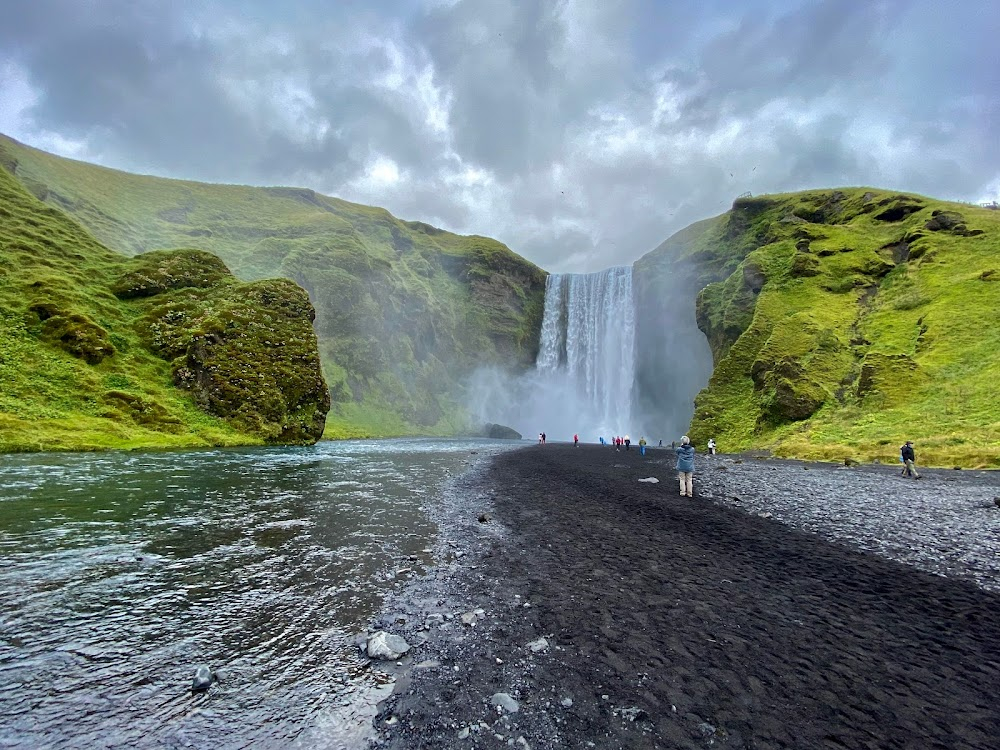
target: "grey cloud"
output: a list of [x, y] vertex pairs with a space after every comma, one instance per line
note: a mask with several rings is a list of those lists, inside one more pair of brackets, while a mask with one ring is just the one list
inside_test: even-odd
[[[883, 0], [877, 3], [753, 0], [738, 4], [692, 0], [576, 0], [339, 3], [299, 0], [289, 3], [161, 3], [150, 0], [15, 0], [6, 4], [0, 32], [0, 65], [15, 64], [39, 98], [15, 136], [31, 143], [33, 132], [78, 140], [108, 165], [177, 177], [257, 184], [299, 184], [386, 207], [403, 218], [426, 220], [457, 232], [492, 235], [550, 270], [590, 270], [631, 261], [689, 222], [726, 210], [736, 195], [831, 185], [870, 184], [970, 200], [1000, 178], [1000, 60], [991, 50], [1000, 29], [1000, 7], [984, 0], [970, 0], [963, 10], [970, 23], [953, 24], [931, 0]], [[425, 70], [447, 106], [445, 131], [428, 125], [415, 81]], [[394, 160], [404, 178], [383, 186], [361, 179], [375, 154]], [[675, 116], [653, 120], [657, 94], [670, 92]], [[485, 184], [464, 184], [459, 174], [468, 167], [486, 172]]]

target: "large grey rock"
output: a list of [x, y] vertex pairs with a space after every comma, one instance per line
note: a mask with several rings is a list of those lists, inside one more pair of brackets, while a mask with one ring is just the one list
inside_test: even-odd
[[500, 708], [504, 711], [510, 713], [517, 713], [519, 710], [519, 703], [507, 693], [499, 692], [493, 695], [490, 700], [491, 704]]
[[483, 427], [483, 436], [494, 439], [507, 439], [518, 440], [522, 439], [522, 435], [514, 429], [504, 425], [488, 423]]
[[410, 646], [402, 637], [383, 631], [379, 631], [368, 637], [366, 649], [369, 658], [384, 660], [395, 660], [410, 650]]
[[533, 653], [539, 653], [548, 649], [549, 647], [548, 641], [543, 637], [542, 637], [534, 641], [528, 643], [526, 647]]
[[196, 670], [192, 683], [191, 690], [194, 692], [202, 692], [207, 691], [218, 678], [216, 674], [206, 665], [200, 665]]

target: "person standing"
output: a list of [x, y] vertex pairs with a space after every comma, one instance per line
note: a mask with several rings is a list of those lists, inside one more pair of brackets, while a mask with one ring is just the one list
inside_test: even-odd
[[629, 435], [625, 435], [624, 438], [624, 443], [626, 451], [630, 450], [630, 439]]
[[715, 455], [716, 451], [716, 443], [714, 438], [710, 438], [707, 445], [710, 455]]
[[641, 436], [639, 441], [640, 453], [644, 457], [645, 453], [647, 442], [643, 436]]
[[912, 476], [917, 479], [921, 478], [915, 467], [915, 454], [913, 448], [913, 442], [908, 440], [901, 448], [901, 455], [903, 459], [905, 468], [906, 476]]
[[693, 497], [693, 485], [694, 457], [695, 451], [688, 436], [681, 437], [681, 445], [675, 448], [677, 455], [677, 469], [681, 496]]
[[578, 434], [575, 433], [573, 437], [574, 444], [574, 448], [578, 446], [579, 440]]

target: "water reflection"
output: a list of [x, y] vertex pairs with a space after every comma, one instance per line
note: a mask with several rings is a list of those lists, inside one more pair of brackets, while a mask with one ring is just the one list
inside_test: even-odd
[[[422, 507], [468, 459], [468, 441], [327, 442], [311, 448], [104, 454], [47, 454], [0, 457], [0, 717], [0, 747], [351, 747], [359, 731], [350, 718], [383, 690], [385, 680], [359, 658], [349, 640], [377, 609], [393, 572], [404, 558], [418, 571], [431, 560], [425, 551], [435, 531]], [[204, 662], [220, 669], [222, 681], [205, 696], [193, 696], [188, 689], [195, 666]], [[510, 445], [475, 442], [476, 449]]]

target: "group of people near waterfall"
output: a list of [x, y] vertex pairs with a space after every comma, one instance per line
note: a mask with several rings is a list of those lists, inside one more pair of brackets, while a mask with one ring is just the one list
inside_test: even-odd
[[[676, 469], [678, 476], [680, 496], [693, 497], [693, 485], [695, 449], [688, 436], [683, 436], [678, 443], [672, 440], [671, 445], [677, 456]], [[900, 475], [918, 479], [922, 478], [916, 468], [913, 441], [907, 440], [900, 448], [899, 460], [902, 465]], [[614, 436], [608, 441], [602, 436], [598, 438], [601, 445], [612, 445], [619, 451], [623, 446], [626, 451], [630, 450], [631, 440], [628, 434], [621, 436]], [[710, 438], [706, 444], [708, 455], [715, 455], [717, 451], [717, 444], [714, 438]], [[638, 443], [640, 454], [645, 456], [647, 443], [645, 437], [640, 437]], [[573, 443], [575, 447], [579, 445], [579, 434], [573, 434]], [[545, 433], [539, 433], [539, 444], [545, 444]], [[659, 448], [663, 446], [662, 438], [658, 443]]]

